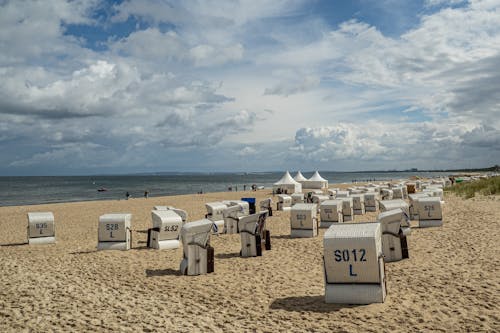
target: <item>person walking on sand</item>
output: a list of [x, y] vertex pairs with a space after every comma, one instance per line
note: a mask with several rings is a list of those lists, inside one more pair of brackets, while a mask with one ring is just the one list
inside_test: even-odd
[[149, 194], [148, 190], [147, 192], [146, 190], [144, 193], [144, 198], [147, 199]]
[[130, 196], [130, 193], [127, 191], [125, 195], [126, 196], [126, 200], [128, 200]]

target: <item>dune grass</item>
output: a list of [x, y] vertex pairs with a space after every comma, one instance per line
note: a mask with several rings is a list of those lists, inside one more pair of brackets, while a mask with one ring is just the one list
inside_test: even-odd
[[466, 199], [474, 197], [476, 193], [484, 195], [491, 195], [500, 194], [500, 176], [477, 180], [471, 182], [463, 183], [459, 183], [447, 188], [447, 190], [453, 192], [458, 195], [466, 198]]

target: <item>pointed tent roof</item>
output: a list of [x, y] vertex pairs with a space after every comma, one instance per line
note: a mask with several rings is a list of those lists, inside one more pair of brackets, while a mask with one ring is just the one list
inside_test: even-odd
[[302, 175], [302, 174], [300, 170], [299, 170], [294, 178], [294, 180], [298, 181], [297, 182], [305, 181], [308, 179], [306, 178]]
[[299, 184], [298, 182], [293, 179], [288, 171], [286, 171], [286, 172], [279, 181], [273, 184], [275, 185], [290, 184]]
[[322, 177], [321, 176], [317, 170], [309, 179], [309, 181], [322, 181], [326, 182], [327, 180]]

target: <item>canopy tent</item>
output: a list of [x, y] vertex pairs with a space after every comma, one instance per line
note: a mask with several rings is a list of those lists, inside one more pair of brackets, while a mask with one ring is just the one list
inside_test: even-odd
[[328, 187], [328, 180], [324, 179], [319, 173], [317, 170], [307, 181], [302, 182], [302, 184], [304, 188], [313, 189], [327, 189]]
[[296, 193], [300, 193], [302, 190], [302, 185], [298, 182], [293, 179], [288, 171], [286, 171], [286, 172], [280, 180], [273, 184], [273, 190], [278, 191], [278, 189], [283, 193], [289, 193], [287, 194]]
[[294, 180], [300, 183], [304, 182], [302, 181], [307, 181], [307, 177], [306, 179], [302, 174], [300, 170], [299, 170], [296, 175], [295, 174]]

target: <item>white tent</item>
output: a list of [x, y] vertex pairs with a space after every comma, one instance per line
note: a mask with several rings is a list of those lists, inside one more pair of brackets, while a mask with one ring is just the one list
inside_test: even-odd
[[293, 193], [300, 193], [302, 190], [302, 185], [298, 182], [293, 179], [288, 171], [286, 171], [286, 172], [281, 179], [277, 182], [273, 184], [273, 190], [277, 191], [280, 188], [281, 192], [290, 194]]
[[305, 188], [312, 189], [327, 189], [328, 187], [328, 181], [322, 177], [321, 176], [317, 170], [307, 181], [302, 182], [302, 184]]
[[298, 171], [294, 178], [294, 180], [300, 183], [304, 182], [302, 181], [307, 181], [307, 177], [306, 179], [301, 172], [302, 171]]

